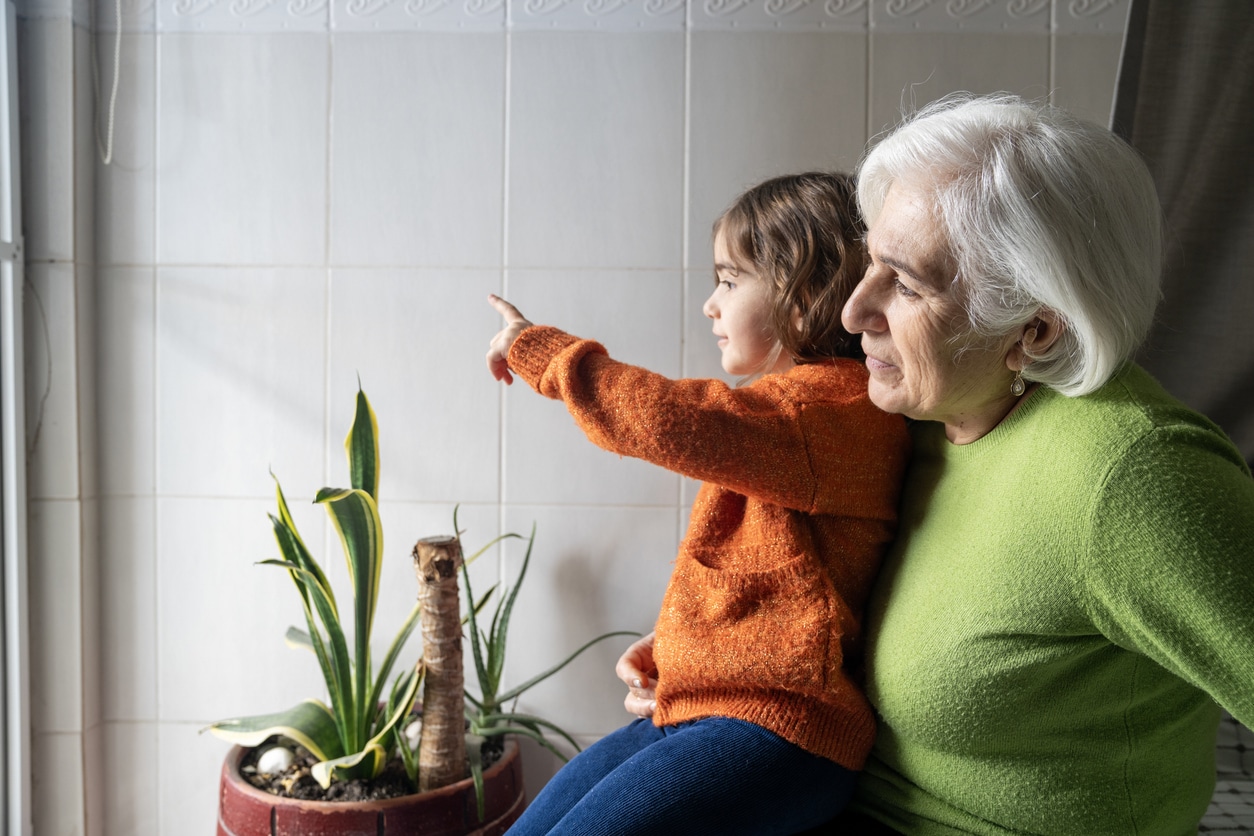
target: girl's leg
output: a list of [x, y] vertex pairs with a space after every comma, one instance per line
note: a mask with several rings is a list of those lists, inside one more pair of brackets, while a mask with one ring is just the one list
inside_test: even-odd
[[540, 836], [549, 832], [589, 790], [625, 761], [651, 744], [663, 738], [663, 730], [656, 728], [649, 720], [639, 719], [601, 739], [572, 758], [545, 786], [509, 831], [510, 836]]
[[715, 836], [793, 834], [828, 820], [841, 810], [852, 795], [856, 773], [807, 752], [751, 723], [723, 718], [711, 718], [660, 730], [665, 736], [634, 755], [600, 780], [547, 832], [558, 836], [637, 836], [649, 832]]

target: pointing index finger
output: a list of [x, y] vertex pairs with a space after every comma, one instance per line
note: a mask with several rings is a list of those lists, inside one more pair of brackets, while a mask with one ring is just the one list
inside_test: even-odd
[[489, 302], [505, 319], [510, 324], [525, 320], [521, 313], [509, 302], [491, 293], [488, 298]]

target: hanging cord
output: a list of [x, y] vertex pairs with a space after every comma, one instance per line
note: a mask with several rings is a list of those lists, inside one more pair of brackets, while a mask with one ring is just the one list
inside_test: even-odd
[[98, 62], [95, 46], [95, 37], [92, 38], [93, 61], [92, 59], [93, 85], [95, 94], [96, 112], [94, 131], [98, 149], [106, 166], [111, 163], [113, 151], [114, 119], [119, 82], [121, 38], [122, 34], [122, 19], [121, 0], [115, 0], [116, 18], [114, 73], [110, 96], [106, 132], [106, 138], [102, 141], [100, 134], [100, 92]]

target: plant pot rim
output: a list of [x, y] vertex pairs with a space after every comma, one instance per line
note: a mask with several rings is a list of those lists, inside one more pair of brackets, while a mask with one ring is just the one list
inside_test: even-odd
[[[384, 810], [409, 804], [417, 795], [429, 798], [441, 795], [454, 795], [473, 789], [473, 778], [469, 777], [455, 783], [431, 790], [378, 800], [334, 801], [319, 801], [291, 798], [266, 792], [255, 787], [245, 779], [240, 771], [240, 765], [247, 752], [256, 747], [245, 747], [235, 744], [228, 753], [223, 766], [223, 777], [231, 783], [236, 791], [255, 800], [276, 805], [288, 805], [312, 812], [330, 812], [352, 808], [375, 810]], [[506, 738], [503, 754], [490, 768], [484, 771], [485, 784], [509, 766], [512, 759], [517, 755], [518, 743], [511, 738]]]

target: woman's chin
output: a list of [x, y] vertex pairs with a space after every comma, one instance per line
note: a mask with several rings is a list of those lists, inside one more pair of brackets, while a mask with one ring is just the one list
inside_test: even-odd
[[902, 397], [898, 388], [885, 382], [879, 380], [873, 375], [868, 382], [868, 396], [872, 403], [884, 412], [908, 414], [909, 406]]

